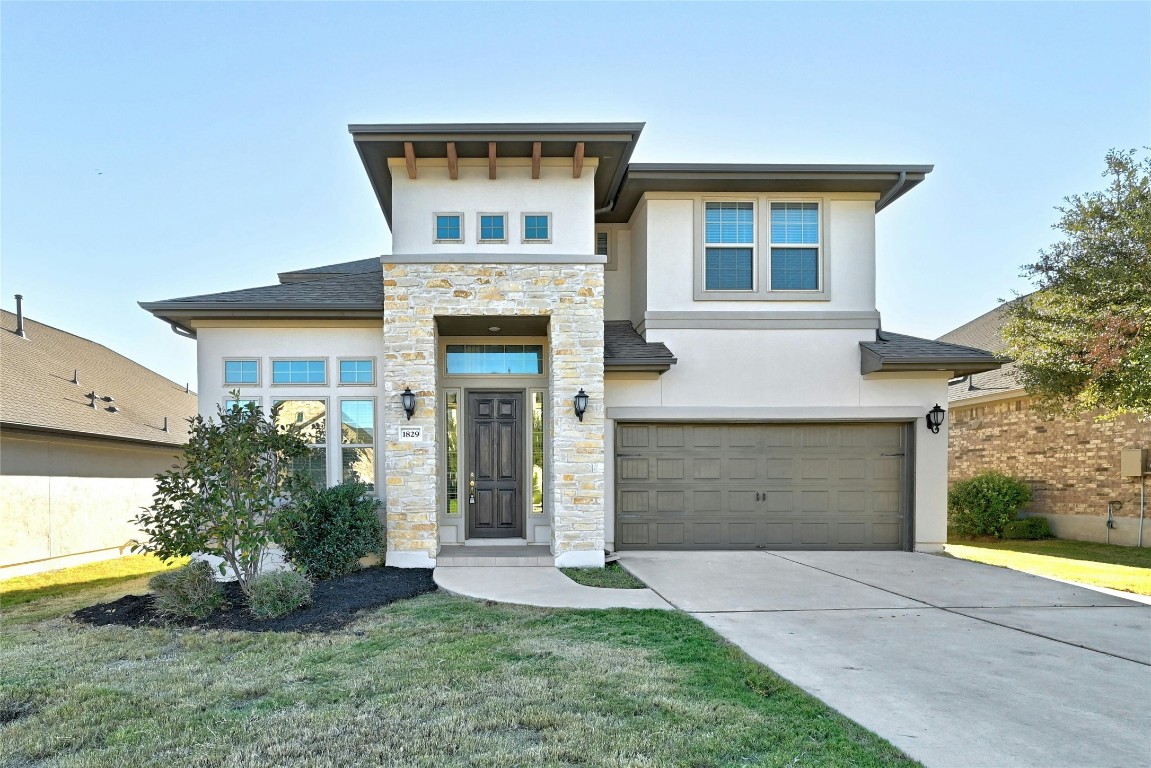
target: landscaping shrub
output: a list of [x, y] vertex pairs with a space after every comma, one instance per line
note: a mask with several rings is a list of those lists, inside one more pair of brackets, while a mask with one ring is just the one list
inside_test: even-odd
[[969, 536], [986, 535], [1001, 537], [1005, 526], [1016, 519], [1019, 509], [1031, 500], [1031, 488], [1020, 479], [994, 472], [987, 472], [954, 484], [948, 494], [948, 524], [961, 535]]
[[378, 513], [379, 502], [371, 496], [367, 485], [354, 479], [333, 487], [314, 488], [299, 495], [292, 509], [286, 513], [286, 529], [283, 545], [288, 560], [297, 568], [314, 579], [327, 579], [350, 573], [358, 567], [357, 559], [381, 550], [383, 530]]
[[[145, 508], [133, 521], [146, 536], [132, 548], [169, 560], [203, 553], [221, 557], [220, 572], [231, 570], [245, 594], [249, 593], [249, 582], [260, 572], [268, 547], [279, 540], [282, 529], [281, 511], [290, 507], [294, 496], [312, 482], [296, 465], [301, 458], [309, 456], [308, 429], [290, 422], [280, 423], [278, 404], [268, 418], [257, 403], [250, 401], [242, 406], [218, 407], [216, 419], [195, 416], [189, 420], [189, 435], [181, 465], [157, 475], [152, 507]], [[233, 389], [231, 396], [238, 399], [241, 393]]]
[[307, 577], [297, 571], [280, 571], [261, 574], [254, 578], [250, 584], [249, 601], [249, 609], [256, 618], [265, 619], [278, 618], [312, 602], [313, 584]]
[[175, 618], [205, 619], [225, 603], [222, 586], [214, 580], [211, 566], [205, 561], [193, 561], [187, 566], [158, 573], [149, 580], [149, 586], [154, 594], [155, 610], [162, 615]]
[[1054, 538], [1047, 518], [1035, 516], [1013, 521], [1004, 526], [1002, 538], [1014, 540], [1033, 540]]

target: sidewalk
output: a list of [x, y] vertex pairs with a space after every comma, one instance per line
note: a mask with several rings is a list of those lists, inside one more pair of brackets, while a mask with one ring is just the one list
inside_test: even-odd
[[588, 587], [574, 582], [554, 567], [533, 566], [507, 567], [439, 566], [433, 570], [433, 579], [441, 589], [459, 595], [496, 602], [555, 608], [596, 609], [623, 608], [673, 610], [672, 606], [649, 589], [615, 589]]

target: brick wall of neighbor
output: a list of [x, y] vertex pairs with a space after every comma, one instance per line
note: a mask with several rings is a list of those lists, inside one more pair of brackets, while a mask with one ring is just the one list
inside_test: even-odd
[[[385, 352], [380, 366], [385, 392], [381, 409], [387, 500], [387, 545], [390, 565], [430, 565], [438, 549], [437, 512], [439, 505], [437, 430], [436, 316], [475, 315], [497, 316], [548, 315], [549, 321], [551, 416], [551, 503], [553, 514], [553, 549], [559, 565], [602, 565], [604, 540], [603, 266], [580, 264], [557, 265], [383, 264], [385, 298], [384, 321]], [[571, 399], [582, 386], [592, 399], [582, 424], [576, 420]], [[418, 396], [414, 417], [406, 422], [398, 397], [407, 385]], [[400, 425], [424, 426], [422, 443], [397, 442]]]
[[[1024, 512], [1048, 516], [1056, 534], [1062, 538], [1103, 541], [1108, 537], [1105, 522], [1108, 500], [1122, 501], [1116, 528], [1111, 531], [1111, 543], [1136, 544], [1140, 503], [1140, 481], [1120, 476], [1120, 451], [1124, 448], [1151, 448], [1151, 423], [1128, 414], [1111, 422], [1097, 421], [1088, 413], [1077, 419], [1046, 417], [1031, 408], [1027, 396], [968, 406], [951, 403], [949, 431], [949, 481], [953, 483], [992, 469], [1025, 479], [1033, 487], [1034, 499]], [[1151, 540], [1151, 519], [1145, 523], [1144, 542]]]

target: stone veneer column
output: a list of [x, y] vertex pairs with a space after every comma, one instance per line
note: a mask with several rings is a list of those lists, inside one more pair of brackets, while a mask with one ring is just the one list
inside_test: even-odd
[[[384, 264], [384, 359], [380, 367], [386, 397], [381, 409], [387, 498], [387, 564], [405, 567], [432, 567], [438, 547], [438, 429], [436, 316], [465, 315], [513, 316], [548, 315], [551, 357], [549, 361], [551, 406], [550, 487], [553, 535], [552, 549], [558, 566], [603, 566], [604, 500], [603, 266], [578, 264]], [[406, 385], [417, 395], [416, 414], [406, 422], [398, 397]], [[582, 423], [574, 416], [573, 398], [582, 386], [592, 401]], [[398, 442], [399, 427], [408, 424], [425, 428], [422, 442]]]
[[[384, 394], [380, 410], [386, 488], [387, 566], [434, 568], [438, 544], [437, 518], [439, 485], [437, 481], [437, 441], [436, 330], [431, 306], [420, 301], [420, 276], [411, 276], [411, 266], [384, 264], [384, 357], [380, 365]], [[399, 396], [407, 386], [416, 396], [416, 409], [410, 421], [406, 418]], [[422, 439], [417, 442], [399, 442], [399, 429], [403, 426], [423, 427]]]

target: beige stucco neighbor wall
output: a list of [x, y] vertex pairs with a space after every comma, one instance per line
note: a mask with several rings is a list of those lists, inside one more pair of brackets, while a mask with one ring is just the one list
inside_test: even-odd
[[125, 545], [140, 534], [129, 521], [145, 506], [151, 503], [154, 486], [153, 475], [174, 465], [179, 447], [136, 445], [124, 442], [54, 436], [6, 430], [0, 437], [0, 578], [30, 574], [129, 554]]
[[[1128, 414], [1113, 421], [1097, 421], [1090, 412], [1078, 418], [1046, 417], [1031, 408], [1030, 398], [1024, 396], [967, 405], [961, 401], [950, 404], [949, 482], [955, 482], [992, 470], [1024, 478], [1033, 488], [1033, 500], [1023, 513], [1047, 517], [1056, 537], [1128, 545], [1138, 545], [1140, 501], [1140, 480], [1120, 476], [1120, 453], [1123, 448], [1151, 448], [1151, 423]], [[1107, 501], [1122, 501], [1122, 506], [1115, 515], [1115, 528], [1106, 528]], [[1151, 519], [1144, 522], [1143, 546], [1151, 544]], [[1151, 480], [1146, 479], [1147, 490], [1151, 492]]]
[[[439, 507], [438, 452], [440, 406], [437, 395], [437, 316], [549, 316], [548, 380], [550, 389], [552, 550], [558, 566], [603, 566], [604, 500], [603, 265], [591, 264], [384, 264], [384, 352], [380, 367], [385, 390], [381, 406], [382, 440], [387, 491], [387, 565], [406, 567], [433, 567], [438, 548], [437, 511]], [[581, 424], [573, 414], [572, 397], [582, 386], [592, 400]], [[398, 395], [409, 386], [418, 398], [412, 420], [405, 419]], [[400, 426], [423, 427], [419, 442], [399, 442]]]

